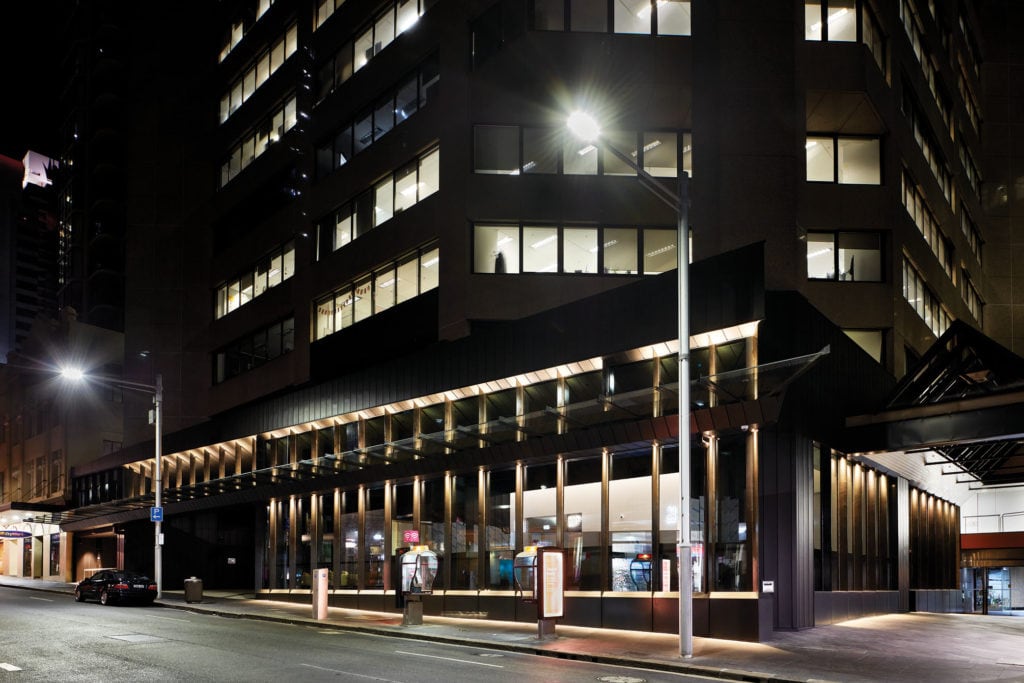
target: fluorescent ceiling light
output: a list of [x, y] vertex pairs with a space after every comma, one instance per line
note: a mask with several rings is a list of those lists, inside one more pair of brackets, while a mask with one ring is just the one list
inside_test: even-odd
[[538, 241], [532, 244], [531, 247], [535, 249], [539, 248], [553, 241], [557, 238], [557, 234], [553, 234]]
[[827, 254], [831, 252], [831, 248], [827, 247], [816, 251], [807, 253], [807, 258], [810, 259], [819, 256]]
[[437, 264], [439, 260], [439, 257], [435, 257], [427, 261], [423, 262], [422, 267], [427, 268], [431, 267]]
[[583, 156], [592, 152], [596, 150], [596, 147], [593, 145], [587, 145], [577, 152], [579, 156]]
[[512, 241], [514, 239], [508, 235], [504, 235], [497, 241], [497, 245], [500, 246]]

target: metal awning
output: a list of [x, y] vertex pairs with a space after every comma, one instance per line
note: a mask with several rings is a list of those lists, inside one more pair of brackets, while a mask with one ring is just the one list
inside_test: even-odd
[[987, 485], [1010, 485], [1024, 483], [1024, 359], [1009, 351], [962, 321], [955, 321], [896, 387], [882, 412], [847, 418], [856, 451], [864, 452], [933, 451], [974, 481]]
[[[624, 393], [601, 395], [562, 407], [548, 407], [520, 416], [506, 417], [361, 448], [164, 490], [162, 503], [166, 506], [195, 506], [197, 502], [219, 496], [238, 501], [260, 500], [324, 486], [350, 485], [355, 480], [381, 480], [403, 475], [413, 463], [417, 471], [425, 470], [431, 460], [443, 456], [448, 464], [464, 458], [478, 458], [481, 463], [511, 456], [526, 460], [550, 453], [630, 450], [657, 440], [665, 444], [677, 443], [678, 382]], [[750, 368], [700, 377], [691, 382], [691, 397], [697, 397], [698, 388], [715, 395], [710, 402], [695, 398], [691, 406], [691, 433], [740, 429], [769, 424], [777, 419], [784, 391], [788, 385], [830, 351], [826, 345], [820, 352]], [[141, 519], [156, 500], [149, 494], [121, 500], [49, 513], [48, 521], [80, 528], [90, 527], [89, 521]]]

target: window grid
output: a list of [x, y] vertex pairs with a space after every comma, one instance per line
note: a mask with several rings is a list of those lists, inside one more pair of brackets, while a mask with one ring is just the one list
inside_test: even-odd
[[281, 248], [276, 250], [261, 260], [259, 264], [241, 276], [219, 287], [217, 291], [214, 313], [216, 320], [246, 304], [269, 289], [282, 283], [294, 275], [295, 265], [295, 249], [294, 242], [289, 242]]
[[874, 232], [816, 232], [812, 231], [807, 233], [807, 263], [808, 279], [851, 282], [879, 282], [883, 280], [881, 250], [881, 234]]
[[396, 215], [422, 201], [439, 190], [439, 148], [435, 147], [387, 176], [318, 223], [317, 260], [321, 259], [391, 219]]
[[233, 148], [228, 159], [222, 166], [220, 184], [222, 188], [228, 183], [286, 133], [296, 125], [297, 121], [296, 98], [292, 97], [253, 130], [249, 132], [243, 137], [242, 141]]
[[[426, 10], [433, 6], [437, 0], [394, 0], [369, 23], [358, 32], [353, 40], [347, 42], [320, 67], [318, 78], [319, 93], [318, 102], [346, 81], [401, 34], [414, 27]], [[325, 0], [319, 4], [314, 21], [314, 30], [318, 29], [345, 0]]]
[[953, 248], [949, 240], [942, 232], [922, 193], [908, 173], [904, 170], [902, 199], [906, 210], [952, 282], [956, 282], [956, 270], [954, 260]]
[[294, 318], [288, 318], [262, 329], [235, 342], [215, 354], [213, 383], [217, 384], [260, 366], [294, 349]]
[[[244, 36], [266, 12], [275, 0], [255, 0], [255, 14], [251, 23], [247, 24], [244, 19], [237, 22], [232, 23], [227, 35], [224, 40], [222, 48], [218, 58], [218, 62], [223, 62], [233, 49], [240, 43]], [[251, 6], [253, 2], [248, 3]]]
[[902, 292], [905, 299], [926, 324], [936, 337], [942, 336], [951, 323], [951, 316], [937, 297], [926, 284], [924, 278], [905, 255], [902, 265]]
[[314, 302], [315, 318], [314, 340], [319, 340], [349, 327], [354, 324], [438, 287], [439, 251], [435, 244], [405, 254], [394, 260], [375, 268]]
[[297, 27], [293, 24], [269, 49], [263, 52], [260, 56], [246, 72], [232, 83], [221, 100], [220, 122], [224, 123], [243, 103], [247, 101], [264, 82], [270, 78], [297, 49]]
[[530, 7], [530, 25], [534, 30], [653, 35], [671, 35], [688, 36], [692, 34], [691, 0], [622, 0], [602, 6], [592, 0], [533, 0]]
[[982, 264], [982, 249], [983, 241], [979, 230], [965, 206], [961, 205], [961, 210], [960, 214], [961, 220], [961, 228], [970, 249], [977, 259], [978, 263]]
[[983, 309], [984, 303], [971, 278], [968, 272], [964, 269], [961, 275], [961, 294], [971, 313], [977, 322], [979, 326], [983, 325]]
[[951, 207], [955, 206], [955, 188], [952, 181], [952, 176], [937, 143], [918, 105], [914, 100], [909, 87], [905, 87], [903, 101], [903, 111], [911, 126], [915, 140], [920, 148], [931, 171]]
[[435, 55], [421, 65], [419, 69], [386, 94], [381, 96], [373, 107], [361, 113], [358, 117], [335, 130], [331, 138], [317, 147], [317, 177], [323, 178], [347, 163], [356, 154], [363, 151], [377, 141], [396, 126], [402, 123], [435, 98], [439, 80], [437, 56]]
[[677, 269], [677, 230], [673, 228], [650, 227], [572, 226], [530, 223], [479, 223], [474, 226], [474, 274], [515, 274], [519, 273], [653, 275]]
[[[636, 175], [635, 171], [609, 151], [575, 139], [570, 133], [559, 129], [527, 126], [478, 124], [474, 126], [474, 172], [478, 174], [503, 175], [543, 174], [584, 175]], [[681, 169], [693, 177], [692, 156], [692, 134], [683, 131], [663, 130], [659, 131], [616, 131], [603, 133], [604, 142], [631, 158], [636, 165], [656, 177], [677, 177]]]

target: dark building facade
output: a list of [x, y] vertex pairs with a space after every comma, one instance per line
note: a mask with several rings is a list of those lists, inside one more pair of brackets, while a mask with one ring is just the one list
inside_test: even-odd
[[[128, 222], [128, 250], [138, 249], [126, 310], [127, 374], [163, 373], [175, 422], [165, 440], [167, 587], [201, 573], [211, 586], [248, 586], [277, 599], [308, 600], [311, 569], [329, 568], [333, 604], [395, 610], [393, 558], [410, 530], [439, 553], [442, 571], [427, 610], [484, 612], [495, 618], [529, 619], [510, 582], [509, 563], [527, 545], [555, 545], [568, 551], [569, 623], [664, 631], [677, 629], [678, 382], [691, 381], [692, 504], [695, 634], [758, 640], [772, 632], [909, 608], [958, 610], [959, 509], [899, 470], [855, 449], [845, 418], [881, 410], [900, 377], [958, 320], [1011, 346], [1015, 338], [1004, 314], [988, 315], [989, 306], [1011, 306], [981, 260], [990, 226], [983, 190], [983, 15], [971, 4], [922, 0], [765, 3], [393, 0], [389, 2], [256, 0], [219, 5], [220, 38], [193, 44], [204, 69], [190, 118], [203, 143], [182, 156], [172, 221]], [[62, 526], [75, 535], [112, 531], [118, 565], [147, 567], [154, 463], [139, 409], [128, 449], [73, 470], [77, 507]], [[677, 212], [650, 193], [628, 160], [670, 190], [687, 173], [691, 300], [690, 377], [679, 378], [676, 302]], [[565, 131], [565, 117], [577, 108], [592, 111], [605, 129], [600, 145], [577, 141]]]

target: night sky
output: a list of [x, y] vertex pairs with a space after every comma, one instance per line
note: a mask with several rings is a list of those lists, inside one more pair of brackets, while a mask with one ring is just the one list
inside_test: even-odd
[[58, 129], [60, 121], [56, 106], [62, 81], [58, 74], [58, 67], [63, 51], [60, 45], [60, 26], [54, 19], [59, 5], [71, 0], [34, 0], [30, 2], [0, 1], [0, 154], [20, 160], [28, 148], [50, 156], [57, 156]]

